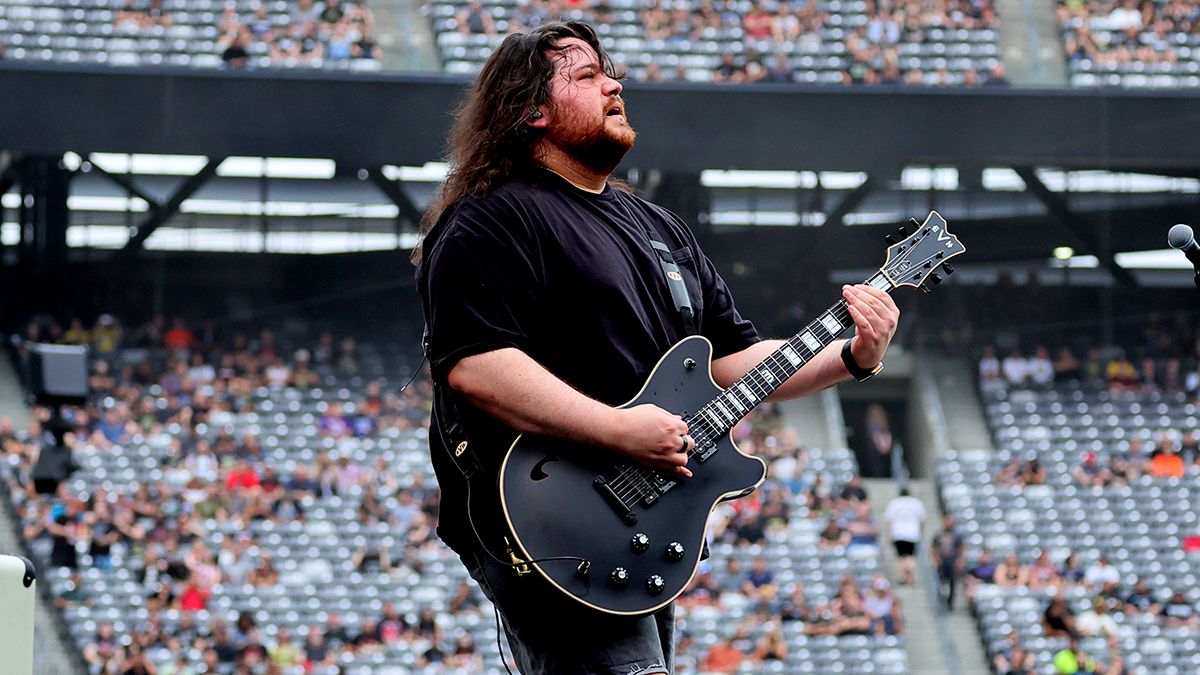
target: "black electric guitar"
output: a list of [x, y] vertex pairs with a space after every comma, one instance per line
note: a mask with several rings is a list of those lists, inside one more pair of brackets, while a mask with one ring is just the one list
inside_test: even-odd
[[[603, 449], [579, 445], [546, 436], [522, 435], [515, 440], [504, 458], [499, 477], [501, 503], [511, 536], [508, 541], [511, 559], [521, 573], [538, 573], [566, 595], [591, 608], [615, 615], [639, 615], [653, 612], [677, 598], [696, 572], [703, 547], [707, 519], [718, 502], [750, 494], [765, 478], [765, 462], [739, 452], [729, 432], [737, 422], [852, 324], [845, 301], [841, 299], [730, 387], [722, 390], [711, 377], [712, 345], [705, 337], [693, 336], [680, 341], [660, 359], [641, 391], [622, 408], [651, 403], [683, 417], [696, 444], [687, 464], [693, 478], [665, 474]], [[966, 251], [938, 213], [932, 211], [922, 225], [910, 220], [916, 232], [900, 227], [904, 239], [888, 247], [886, 264], [865, 283], [889, 292], [904, 285], [928, 290], [942, 280], [935, 271], [953, 272], [946, 261]]]

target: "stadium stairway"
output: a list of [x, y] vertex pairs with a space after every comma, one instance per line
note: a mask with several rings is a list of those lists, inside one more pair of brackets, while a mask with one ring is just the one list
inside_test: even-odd
[[1054, 86], [1068, 86], [1068, 77], [1055, 10], [1057, 3], [1038, 0], [996, 0], [996, 11], [1000, 21], [997, 34], [1001, 55], [1007, 69], [1010, 81], [1019, 85]]
[[987, 426], [975, 382], [973, 367], [967, 358], [939, 356], [926, 359], [937, 387], [950, 448], [957, 449], [974, 449], [993, 450], [992, 438]]
[[[36, 673], [50, 673], [65, 675], [83, 674], [78, 663], [71, 655], [76, 651], [72, 645], [64, 639], [54, 615], [55, 609], [48, 604], [45, 581], [45, 570], [39, 570], [39, 587], [43, 592], [37, 600], [35, 616], [34, 661], [37, 666]], [[0, 411], [4, 411], [3, 415], [12, 418], [14, 429], [26, 429], [31, 421], [30, 411], [11, 361], [0, 356]], [[6, 508], [0, 508], [0, 552], [20, 555], [26, 550], [18, 535], [18, 525]]]
[[375, 15], [377, 38], [383, 50], [384, 68], [390, 70], [429, 72], [441, 72], [441, 66], [429, 20], [423, 13], [423, 4], [417, 0], [378, 0], [371, 3], [372, 10]]
[[835, 387], [798, 399], [788, 400], [779, 405], [785, 424], [791, 425], [799, 431], [800, 440], [805, 446], [832, 450], [848, 448], [840, 404]]
[[[902, 605], [910, 671], [915, 675], [990, 675], [981, 641], [974, 623], [960, 594], [955, 611], [945, 615], [945, 623], [940, 622], [933, 601], [937, 590], [931, 587], [936, 581], [931, 568], [927, 574], [918, 573], [916, 585], [904, 586], [897, 583], [896, 556], [888, 538], [881, 548], [882, 565], [893, 581], [893, 589]], [[898, 484], [891, 479], [864, 479], [863, 483], [871, 501], [874, 518], [882, 530], [887, 526], [883, 515], [888, 502], [898, 494]], [[909, 487], [911, 494], [922, 502], [927, 509], [926, 534], [940, 529], [941, 514], [933, 480], [910, 480]], [[921, 565], [930, 565], [927, 552], [922, 552]], [[946, 653], [948, 647], [954, 654], [948, 659]]]

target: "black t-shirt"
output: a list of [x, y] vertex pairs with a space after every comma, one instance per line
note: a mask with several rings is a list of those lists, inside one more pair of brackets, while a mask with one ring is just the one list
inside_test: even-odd
[[[634, 196], [608, 187], [599, 195], [579, 190], [550, 171], [538, 170], [529, 179], [507, 183], [483, 198], [467, 198], [448, 211], [427, 239], [418, 278], [430, 334], [430, 359], [435, 382], [444, 386], [447, 373], [461, 358], [503, 348], [517, 348], [585, 395], [611, 405], [622, 405], [636, 394], [660, 357], [686, 333], [658, 259], [651, 248], [643, 222], [651, 226], [671, 251], [687, 286], [699, 332], [713, 343], [715, 359], [742, 350], [758, 340], [757, 331], [735, 310], [730, 292], [686, 225], [672, 213]], [[462, 483], [436, 428], [430, 435], [433, 461], [444, 494], [438, 533], [453, 549], [471, 545], [464, 528]], [[481, 462], [494, 473], [515, 433], [459, 400], [461, 416]], [[472, 495], [473, 504], [483, 502], [490, 496]]]

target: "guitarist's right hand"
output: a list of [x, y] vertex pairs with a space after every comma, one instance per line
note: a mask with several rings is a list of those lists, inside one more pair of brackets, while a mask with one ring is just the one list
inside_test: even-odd
[[612, 441], [613, 448], [638, 462], [688, 478], [692, 477], [692, 472], [687, 468], [688, 454], [695, 446], [695, 441], [688, 433], [688, 427], [681, 417], [652, 404], [643, 404], [630, 408], [615, 409], [617, 413]]

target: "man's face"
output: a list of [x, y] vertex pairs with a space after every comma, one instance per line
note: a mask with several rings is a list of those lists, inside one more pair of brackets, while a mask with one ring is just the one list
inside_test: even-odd
[[557, 147], [592, 171], [606, 175], [614, 169], [634, 143], [636, 134], [627, 121], [625, 106], [619, 95], [623, 86], [603, 72], [597, 53], [585, 42], [577, 38], [567, 38], [558, 44], [566, 49], [550, 53], [557, 69], [550, 82], [550, 100], [543, 110], [546, 142]]

